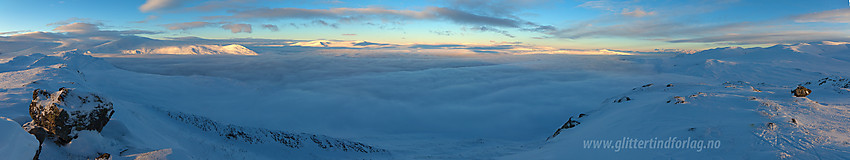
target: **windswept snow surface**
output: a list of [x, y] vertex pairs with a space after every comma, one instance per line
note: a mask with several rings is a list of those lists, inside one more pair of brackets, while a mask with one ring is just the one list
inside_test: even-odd
[[20, 130], [21, 125], [10, 119], [5, 117], [0, 117], [0, 155], [3, 155], [3, 158], [12, 159], [32, 159], [33, 154], [35, 153], [38, 148], [38, 142], [34, 136], [21, 129]]
[[[330, 54], [281, 51], [272, 47], [259, 47], [257, 56], [223, 55], [203, 56], [149, 55], [94, 57], [78, 53], [65, 53], [53, 55], [34, 54], [1, 61], [0, 68], [0, 116], [11, 118], [20, 124], [30, 121], [27, 111], [32, 91], [37, 88], [55, 90], [61, 87], [86, 88], [113, 101], [116, 112], [102, 133], [83, 133], [80, 138], [63, 147], [45, 142], [42, 159], [91, 159], [102, 153], [110, 153], [117, 159], [161, 157], [172, 159], [607, 159], [620, 158], [655, 159], [850, 159], [850, 75], [850, 51], [847, 43], [819, 42], [761, 48], [719, 48], [691, 54], [579, 55], [512, 55], [486, 54], [455, 56], [380, 53], [376, 54]], [[585, 148], [588, 140], [656, 139], [674, 138], [716, 142], [716, 146], [696, 148]], [[799, 85], [806, 86], [814, 92], [807, 97], [793, 97], [791, 91]], [[556, 137], [547, 139], [569, 119], [578, 121], [574, 127], [562, 130]], [[293, 136], [287, 140], [278, 140], [276, 134]], [[344, 150], [327, 144], [347, 146]], [[292, 147], [296, 140], [302, 147]]]

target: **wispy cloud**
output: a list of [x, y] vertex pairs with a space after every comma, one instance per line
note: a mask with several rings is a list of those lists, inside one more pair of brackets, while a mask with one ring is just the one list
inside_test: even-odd
[[194, 21], [196, 22], [190, 22], [176, 23], [161, 25], [163, 26], [170, 30], [185, 30], [199, 28], [211, 26], [216, 25], [219, 23], [214, 23], [198, 21]]
[[329, 23], [325, 21], [321, 20], [314, 20], [312, 23], [315, 25], [325, 26], [335, 28], [335, 29], [339, 28], [339, 24], [335, 23]]
[[221, 27], [221, 28], [229, 30], [231, 30], [232, 33], [239, 33], [243, 32], [248, 33], [252, 33], [252, 26], [249, 24], [226, 24], [222, 26]]
[[189, 0], [147, 0], [144, 4], [139, 7], [140, 12], [148, 12], [165, 9], [169, 9], [181, 7], [186, 1], [191, 1]]
[[28, 32], [30, 31], [22, 30], [18, 30], [16, 31], [0, 32], [0, 35], [8, 35], [21, 33]]
[[759, 33], [728, 34], [717, 36], [711, 36], [687, 39], [672, 40], [669, 42], [678, 43], [714, 43], [739, 44], [759, 44], [782, 43], [803, 43], [821, 41], [850, 41], [850, 37], [845, 33], [833, 31], [783, 31], [781, 32]]
[[513, 16], [517, 12], [521, 10], [530, 8], [535, 7], [544, 6], [547, 4], [552, 2], [554, 0], [446, 0], [449, 4], [449, 8], [453, 8], [479, 13], [486, 15], [505, 16]]
[[580, 7], [589, 8], [606, 10], [613, 11], [615, 11], [614, 7], [616, 3], [606, 0], [595, 0], [591, 1], [587, 1], [577, 6]]
[[262, 28], [267, 29], [271, 31], [275, 32], [279, 31], [279, 27], [276, 25], [268, 24], [264, 24], [263, 23]]
[[[726, 6], [737, 1], [733, 0], [725, 1], [708, 1], [687, 5], [678, 5], [674, 8], [667, 8], [660, 6], [651, 6], [657, 10], [649, 11], [637, 1], [596, 0], [583, 3], [577, 7], [581, 7], [604, 10], [610, 13], [588, 20], [572, 24], [546, 33], [551, 37], [572, 39], [593, 38], [619, 38], [649, 40], [673, 43], [703, 43], [726, 44], [762, 44], [795, 43], [830, 40], [846, 40], [850, 34], [844, 30], [832, 28], [806, 26], [810, 30], [800, 30], [801, 25], [797, 25], [785, 18], [781, 18], [756, 21], [737, 20], [721, 21], [705, 21], [703, 14], [718, 12], [722, 11], [720, 6]], [[796, 16], [790, 18], [797, 22], [815, 22], [846, 23], [850, 22], [850, 9], [839, 9]], [[693, 9], [701, 9], [697, 11], [689, 11]]]
[[[264, 8], [236, 11], [230, 11], [231, 15], [227, 16], [214, 16], [206, 17], [207, 19], [230, 20], [271, 19], [269, 20], [286, 19], [306, 19], [310, 20], [321, 19], [328, 19], [349, 22], [374, 19], [389, 20], [445, 20], [460, 24], [512, 28], [521, 28], [525, 27], [534, 28], [540, 26], [533, 23], [525, 21], [514, 16], [490, 16], [472, 13], [456, 9], [441, 7], [428, 7], [422, 11], [408, 10], [397, 10], [374, 7], [368, 8], [342, 8], [320, 9], [284, 8]], [[328, 25], [333, 25], [329, 22]]]
[[630, 10], [626, 8], [624, 8], [621, 13], [621, 14], [625, 16], [638, 17], [642, 17], [646, 16], [655, 15], [656, 13], [655, 11], [651, 11], [649, 12], [645, 11], [641, 8], [635, 8], [634, 10]]
[[249, 4], [258, 1], [256, 0], [213, 0], [211, 1], [207, 1], [200, 4], [196, 6], [186, 8], [186, 10], [195, 11], [213, 11], [231, 9], [246, 9], [251, 7], [245, 6], [245, 4]]
[[64, 20], [50, 23], [45, 26], [57, 26], [66, 25], [77, 22], [82, 22], [96, 24], [94, 23], [100, 24], [100, 22], [91, 22], [93, 21], [89, 18], [83, 18], [75, 17], [71, 17], [71, 18]]
[[103, 30], [100, 29], [101, 24], [95, 24], [78, 22], [70, 24], [56, 27], [53, 31], [64, 33], [74, 34], [78, 36], [119, 36], [124, 35], [147, 34], [156, 34], [161, 32], [148, 31], [142, 30], [125, 30], [121, 31]]
[[70, 24], [59, 26], [53, 29], [53, 32], [45, 32], [41, 31], [15, 34], [7, 37], [0, 35], [0, 42], [19, 42], [25, 44], [30, 47], [29, 52], [50, 52], [74, 49], [90, 49], [108, 42], [126, 38], [146, 39], [136, 35], [154, 34], [158, 34], [162, 32], [139, 30], [101, 30], [102, 24], [96, 24], [80, 22], [76, 22]]
[[431, 30], [428, 32], [433, 33], [438, 35], [447, 36], [451, 36], [455, 35], [455, 33], [451, 31], [445, 30], [447, 31], [439, 31]]
[[806, 23], [804, 22], [814, 22], [837, 23], [850, 23], [850, 8], [844, 8], [840, 9], [826, 11], [813, 13], [801, 15], [793, 17], [796, 22]]
[[461, 24], [484, 25], [514, 28], [518, 28], [522, 25], [521, 21], [513, 19], [500, 17], [494, 17], [474, 14], [458, 10], [447, 8], [436, 7], [432, 7], [428, 9], [427, 8], [426, 13], [437, 15], [433, 17], [437, 17], [445, 19]]
[[[508, 37], [515, 38], [515, 36], [511, 34], [506, 31], [495, 28], [484, 26], [480, 26], [476, 27], [472, 27], [467, 30], [473, 31], [484, 32], [492, 32], [501, 34]], [[462, 29], [465, 30], [467, 29]]]
[[154, 15], [151, 15], [147, 16], [144, 20], [138, 21], [134, 21], [131, 23], [147, 23], [151, 21], [155, 20], [159, 18], [159, 16]]

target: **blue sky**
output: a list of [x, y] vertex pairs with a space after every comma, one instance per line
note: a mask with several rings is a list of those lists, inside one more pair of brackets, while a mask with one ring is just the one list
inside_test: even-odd
[[516, 42], [531, 45], [576, 49], [612, 49], [645, 50], [674, 48], [681, 49], [702, 49], [726, 46], [762, 46], [780, 43], [793, 43], [828, 40], [850, 42], [850, 2], [843, 0], [825, 0], [809, 1], [787, 0], [604, 0], [587, 1], [583, 0], [441, 0], [406, 1], [372, 0], [366, 1], [326, 0], [313, 1], [297, 0], [128, 0], [115, 1], [95, 0], [33, 0], [21, 1], [5, 0], [0, 3], [0, 37], [35, 31], [61, 32], [57, 27], [79, 22], [97, 25], [100, 30], [136, 30], [151, 31], [138, 36], [156, 38], [195, 36], [205, 38], [257, 38], [311, 40], [315, 39], [362, 40], [389, 43], [458, 43], [485, 44], [497, 42]]

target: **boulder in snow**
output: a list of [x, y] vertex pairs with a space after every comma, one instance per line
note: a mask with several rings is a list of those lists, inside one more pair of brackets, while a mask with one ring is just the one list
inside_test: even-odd
[[35, 129], [43, 128], [47, 133], [49, 137], [55, 137], [58, 144], [66, 144], [77, 137], [77, 131], [87, 130], [91, 130], [100, 132], [107, 123], [114, 112], [112, 103], [94, 94], [74, 90], [67, 88], [60, 88], [58, 92], [51, 93], [45, 90], [37, 89], [33, 91], [33, 99], [30, 105], [29, 112], [33, 121], [27, 124], [31, 132]]
[[792, 91], [795, 97], [805, 97], [811, 93], [812, 92], [811, 90], [807, 88], [802, 86], [798, 86], [797, 88]]

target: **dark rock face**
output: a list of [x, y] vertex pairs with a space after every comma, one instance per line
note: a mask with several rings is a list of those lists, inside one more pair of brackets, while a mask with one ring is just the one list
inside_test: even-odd
[[108, 153], [104, 153], [102, 154], [95, 159], [96, 160], [112, 160], [111, 155]]
[[[560, 128], [556, 130], [554, 134], [548, 138], [546, 139], [548, 140], [555, 137], [559, 135], [562, 130], [566, 129], [573, 128], [579, 124], [581, 123], [575, 119], [574, 121], [572, 115], [568, 120], [568, 121], [563, 124]], [[588, 115], [581, 113], [583, 114], [579, 114], [579, 118], [585, 117]]]
[[614, 100], [614, 103], [621, 103], [633, 100], [629, 97], [627, 96], [623, 96], [625, 97], [622, 97], [616, 100]]
[[825, 89], [832, 90], [838, 93], [839, 94], [846, 94], [850, 93], [850, 79], [837, 76], [829, 76], [831, 77], [826, 77], [814, 82], [807, 82], [803, 84], [800, 84], [801, 86], [818, 87]]
[[798, 86], [797, 88], [792, 91], [795, 97], [805, 97], [811, 93], [812, 92], [811, 90], [807, 88], [802, 86]]
[[215, 134], [229, 140], [239, 141], [250, 144], [280, 144], [284, 147], [293, 149], [304, 148], [318, 149], [330, 151], [352, 152], [365, 153], [384, 153], [388, 152], [387, 150], [373, 147], [362, 143], [320, 135], [304, 133], [294, 133], [282, 131], [240, 126], [217, 122], [205, 117], [180, 112], [164, 111], [169, 117], [198, 128], [203, 131]]
[[685, 98], [686, 97], [677, 96], [675, 96], [673, 97], [665, 103], [683, 104], [687, 104], [688, 103]]
[[30, 133], [37, 133], [41, 131], [33, 131], [33, 129], [41, 129], [47, 132], [47, 137], [55, 137], [56, 144], [67, 144], [73, 139], [77, 137], [77, 131], [88, 130], [92, 130], [100, 132], [107, 123], [114, 112], [112, 103], [92, 93], [78, 92], [68, 88], [60, 88], [58, 92], [51, 93], [45, 90], [37, 89], [33, 91], [33, 98], [29, 110], [30, 115], [33, 121], [29, 123]]

